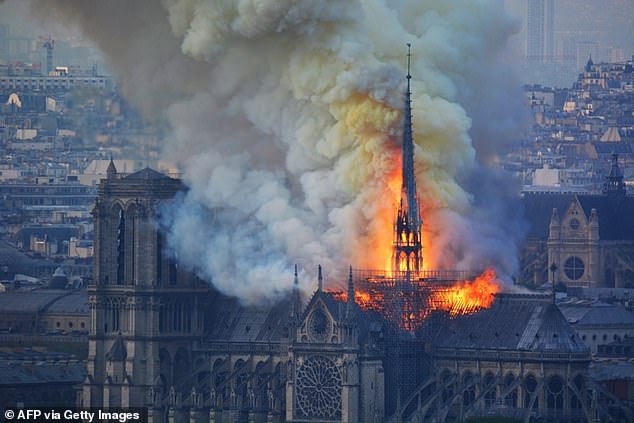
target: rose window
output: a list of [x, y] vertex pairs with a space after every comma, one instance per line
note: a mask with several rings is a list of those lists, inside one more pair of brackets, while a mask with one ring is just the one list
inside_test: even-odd
[[341, 416], [341, 404], [342, 378], [340, 370], [335, 362], [330, 358], [323, 356], [313, 356], [304, 360], [298, 367], [296, 377], [296, 400], [299, 414], [305, 417], [327, 419], [339, 419]]
[[330, 320], [326, 315], [322, 309], [316, 309], [311, 315], [308, 322], [308, 327], [309, 335], [315, 340], [319, 342], [324, 342], [327, 340], [332, 328]]

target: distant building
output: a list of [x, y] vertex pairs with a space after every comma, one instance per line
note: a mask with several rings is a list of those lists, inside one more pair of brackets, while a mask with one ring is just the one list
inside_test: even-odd
[[71, 237], [69, 241], [69, 247], [68, 256], [70, 257], [87, 258], [93, 256], [93, 240], [83, 240]]
[[17, 249], [16, 246], [4, 240], [0, 240], [0, 277], [4, 280], [12, 281], [18, 275], [28, 275], [32, 277], [41, 278], [50, 277], [58, 266], [49, 259], [41, 258], [35, 258], [27, 255]]
[[574, 300], [558, 304], [559, 308], [568, 321], [583, 341], [591, 350], [593, 354], [597, 354], [604, 346], [630, 338], [634, 338], [634, 314], [626, 310], [620, 306], [597, 301], [582, 301]]
[[4, 183], [0, 185], [0, 209], [8, 210], [25, 209], [31, 206], [85, 206], [90, 204], [94, 201], [96, 193], [94, 188], [76, 183], [62, 183], [46, 184], [24, 183]]
[[85, 291], [74, 291], [59, 289], [36, 289], [38, 290], [10, 291], [0, 294], [0, 331], [21, 334], [40, 334], [57, 331], [74, 332], [74, 331], [87, 332], [89, 320], [88, 299]]
[[552, 61], [554, 57], [554, 0], [528, 0], [527, 5], [528, 9], [527, 20], [527, 61], [546, 63]]
[[526, 193], [522, 199], [529, 228], [528, 236], [521, 259], [520, 283], [538, 286], [546, 282], [561, 282], [570, 287], [594, 288], [599, 287], [634, 287], [634, 197], [627, 196], [622, 174], [615, 157], [609, 177], [606, 178], [603, 195], [565, 194], [534, 194]]
[[594, 182], [586, 169], [568, 168], [551, 168], [548, 164], [544, 164], [543, 168], [534, 170], [532, 185], [523, 187], [523, 193], [536, 193], [540, 192], [559, 193], [589, 193]]
[[22, 408], [74, 406], [77, 394], [77, 385], [81, 383], [85, 377], [85, 365], [74, 356], [70, 354], [51, 352], [21, 351], [19, 352], [0, 352], [0, 396], [3, 407], [18, 407]]
[[[83, 185], [90, 186], [95, 186], [99, 184], [100, 180], [106, 178], [107, 174], [107, 169], [110, 163], [110, 160], [100, 159], [95, 159], [90, 162], [78, 177], [78, 181]], [[117, 159], [112, 161], [119, 172], [125, 174], [132, 173], [139, 168], [134, 160], [126, 159]]]
[[26, 91], [55, 92], [64, 92], [76, 88], [90, 88], [101, 89], [110, 92], [115, 92], [117, 87], [116, 80], [113, 78], [105, 76], [84, 76], [62, 75], [58, 76], [24, 75], [0, 75], [0, 91]]
[[[631, 405], [634, 403], [634, 364], [631, 360], [617, 360], [605, 359], [594, 363], [590, 366], [590, 374], [592, 379], [600, 383], [611, 396]], [[621, 349], [622, 350], [627, 349], [631, 352], [633, 347], [632, 338], [626, 342], [616, 343], [612, 346], [604, 348], [607, 350]], [[629, 421], [624, 419], [623, 421]]]

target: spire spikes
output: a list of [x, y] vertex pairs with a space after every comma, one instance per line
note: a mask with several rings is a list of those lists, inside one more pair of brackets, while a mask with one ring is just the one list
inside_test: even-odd
[[112, 155], [110, 155], [110, 161], [106, 171], [106, 174], [108, 178], [112, 178], [117, 172], [116, 166], [115, 166]]
[[298, 275], [297, 264], [295, 264], [294, 269], [294, 281], [293, 288], [291, 294], [291, 307], [289, 323], [291, 327], [296, 327], [298, 321], [300, 310], [300, 299]]
[[409, 81], [411, 78], [410, 70], [411, 54], [411, 43], [407, 43], [408, 51], [407, 58], [407, 74], [408, 84], [409, 86]]
[[419, 271], [422, 267], [422, 257], [421, 232], [422, 220], [420, 216], [420, 208], [417, 195], [414, 156], [413, 123], [411, 101], [411, 44], [407, 43], [408, 50], [407, 55], [407, 73], [406, 77], [407, 83], [403, 116], [402, 153], [402, 183], [401, 196], [394, 227], [395, 231], [393, 259], [393, 270], [400, 273], [404, 270]]
[[348, 287], [348, 303], [349, 305], [355, 302], [355, 295], [353, 279], [352, 274], [352, 268], [351, 264], [349, 268]]
[[408, 221], [414, 228], [418, 228], [420, 224], [418, 206], [416, 199], [416, 185], [414, 169], [414, 151], [412, 121], [411, 96], [411, 88], [410, 84], [411, 76], [411, 43], [407, 43], [408, 50], [407, 59], [407, 88], [405, 101], [402, 154], [402, 187], [403, 193], [406, 198], [406, 202], [408, 213]]
[[321, 291], [323, 290], [323, 282], [322, 269], [321, 265], [318, 265], [318, 290]]

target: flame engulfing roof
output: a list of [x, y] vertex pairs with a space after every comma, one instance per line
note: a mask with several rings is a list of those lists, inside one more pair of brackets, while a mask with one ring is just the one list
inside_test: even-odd
[[[363, 310], [377, 312], [388, 322], [397, 328], [409, 332], [414, 332], [423, 326], [426, 320], [433, 312], [439, 311], [454, 317], [462, 314], [475, 313], [481, 309], [490, 307], [494, 299], [494, 295], [501, 290], [494, 269], [488, 269], [474, 278], [467, 277], [465, 272], [449, 271], [389, 272], [357, 271], [357, 281], [355, 285], [355, 301]], [[348, 295], [345, 291], [332, 293], [338, 301], [347, 301]]]

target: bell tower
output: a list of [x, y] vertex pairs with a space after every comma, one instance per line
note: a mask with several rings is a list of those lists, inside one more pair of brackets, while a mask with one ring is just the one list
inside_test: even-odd
[[411, 98], [411, 90], [410, 86], [411, 76], [410, 72], [411, 44], [408, 42], [407, 83], [407, 88], [405, 96], [405, 101], [402, 148], [402, 183], [401, 196], [394, 225], [393, 260], [393, 272], [417, 272], [423, 269], [422, 243], [421, 234], [422, 224], [414, 170], [414, 149], [412, 123]]
[[623, 173], [620, 168], [618, 164], [618, 154], [613, 154], [612, 159], [611, 168], [609, 174], [606, 178], [603, 188], [603, 194], [613, 196], [626, 196], [626, 187], [624, 181]]
[[[118, 173], [111, 161], [106, 178], [102, 180], [98, 188], [98, 197], [93, 211], [95, 230], [94, 276], [92, 285], [88, 288], [90, 319], [88, 369], [82, 395], [83, 407], [116, 407], [143, 406], [147, 404], [148, 392], [153, 392], [155, 405], [161, 405], [169, 389], [183, 390], [191, 364], [191, 345], [203, 334], [204, 312], [210, 288], [192, 273], [180, 268], [175, 258], [167, 254], [165, 234], [159, 227], [161, 205], [185, 188], [180, 181], [148, 168], [129, 175]], [[178, 361], [178, 371], [174, 370]]]

